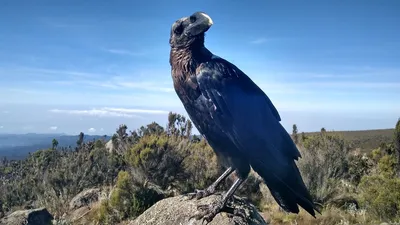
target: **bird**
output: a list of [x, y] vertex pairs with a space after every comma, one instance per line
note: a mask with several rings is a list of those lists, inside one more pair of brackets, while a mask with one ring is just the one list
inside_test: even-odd
[[315, 218], [315, 212], [319, 212], [314, 203], [295, 162], [301, 158], [301, 154], [290, 136], [281, 123], [280, 114], [270, 99], [255, 82], [234, 64], [214, 54], [205, 47], [205, 34], [213, 24], [211, 17], [204, 12], [198, 11], [189, 16], [181, 18], [172, 23], [169, 40], [170, 48], [170, 55], [169, 60], [174, 90], [194, 125], [212, 148], [220, 161], [226, 169], [215, 182], [203, 190], [196, 190], [188, 195], [199, 199], [214, 194], [218, 185], [232, 173], [235, 172], [237, 178], [229, 189], [223, 194], [222, 198], [208, 205], [197, 206], [201, 212], [195, 217], [210, 222], [219, 213], [228, 209], [227, 203], [238, 188], [246, 179], [252, 169], [261, 176], [275, 200], [284, 211], [295, 213], [299, 213], [299, 205]]

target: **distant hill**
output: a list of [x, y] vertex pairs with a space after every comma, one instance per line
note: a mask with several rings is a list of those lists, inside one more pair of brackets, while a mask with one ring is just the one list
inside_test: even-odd
[[[0, 158], [5, 156], [10, 159], [21, 159], [27, 156], [29, 152], [34, 152], [38, 150], [50, 148], [52, 144], [52, 139], [56, 138], [59, 143], [59, 147], [66, 147], [70, 146], [74, 148], [76, 147], [76, 142], [78, 139], [78, 135], [52, 134], [40, 134], [30, 133], [28, 134], [0, 134]], [[350, 143], [353, 148], [361, 148], [362, 152], [367, 152], [378, 147], [383, 142], [388, 142], [392, 140], [394, 129], [379, 129], [375, 130], [344, 131], [326, 131], [339, 134], [344, 137], [344, 139]], [[98, 135], [84, 135], [84, 141], [95, 140], [105, 137]], [[305, 132], [306, 135], [311, 135], [319, 132]], [[105, 141], [110, 140], [111, 136], [106, 136]]]
[[[394, 136], [394, 129], [377, 129], [373, 130], [368, 130], [346, 131], [326, 131], [332, 133], [336, 133], [340, 135], [354, 148], [361, 148], [362, 152], [367, 152], [372, 150], [378, 148], [382, 142], [389, 142], [393, 140]], [[315, 134], [319, 132], [307, 132], [306, 135]]]
[[[26, 157], [29, 152], [34, 152], [41, 149], [46, 149], [52, 147], [52, 140], [55, 139], [59, 142], [59, 147], [66, 147], [70, 146], [74, 148], [78, 139], [78, 135], [52, 134], [40, 134], [31, 133], [27, 134], [0, 134], [0, 158], [5, 156], [10, 159], [20, 159]], [[96, 140], [105, 137], [98, 135], [84, 135], [84, 141]], [[108, 140], [112, 137], [106, 135], [105, 139]]]

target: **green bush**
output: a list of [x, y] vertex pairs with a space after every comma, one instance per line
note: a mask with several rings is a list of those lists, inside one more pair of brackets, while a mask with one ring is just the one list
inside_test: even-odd
[[381, 157], [378, 163], [378, 170], [381, 175], [387, 178], [391, 178], [395, 176], [396, 174], [396, 159], [394, 155], [386, 155], [382, 157]]
[[159, 194], [155, 191], [144, 186], [135, 186], [133, 182], [132, 177], [128, 172], [124, 171], [119, 171], [118, 177], [115, 189], [112, 192], [110, 198], [110, 204], [114, 209], [118, 210], [119, 220], [130, 218], [134, 218], [138, 216], [148, 208], [156, 202], [160, 200], [163, 196]]
[[337, 201], [337, 197], [343, 195], [343, 189], [340, 181], [348, 176], [349, 162], [348, 157], [349, 149], [342, 137], [324, 132], [318, 134], [309, 136], [307, 138], [300, 149], [302, 156], [298, 161], [298, 165], [304, 181], [310, 192], [314, 200], [315, 201], [321, 204], [329, 204], [330, 201], [334, 199]]
[[367, 157], [363, 157], [362, 155], [351, 155], [349, 158], [349, 169], [348, 173], [349, 177], [348, 178], [352, 184], [356, 185], [357, 186], [361, 180], [362, 177], [371, 173], [372, 170], [374, 165], [373, 161]]
[[140, 138], [140, 140], [134, 145], [130, 149], [127, 154], [127, 160], [133, 168], [141, 174], [147, 179], [163, 188], [167, 188], [168, 185], [173, 182], [183, 169], [181, 163], [184, 156], [182, 151], [180, 151], [179, 146], [180, 142], [184, 142], [187, 146], [187, 140], [177, 137], [169, 137], [165, 134], [162, 135], [146, 135]]
[[360, 197], [359, 198], [361, 204], [367, 211], [369, 213], [379, 220], [391, 220], [400, 219], [400, 179], [396, 178], [388, 178], [383, 176], [377, 175], [372, 176], [367, 176], [363, 177], [358, 188], [359, 188]]
[[115, 224], [119, 222], [119, 220], [115, 212], [110, 204], [108, 200], [103, 200], [101, 203], [100, 207], [96, 210], [96, 215], [95, 213], [94, 220], [99, 223], [97, 224], [106, 225], [111, 225]]

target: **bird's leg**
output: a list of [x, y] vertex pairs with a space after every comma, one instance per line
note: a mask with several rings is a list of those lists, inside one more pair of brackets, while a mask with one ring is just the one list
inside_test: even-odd
[[186, 195], [191, 199], [196, 198], [196, 199], [200, 199], [206, 197], [215, 193], [217, 186], [233, 172], [233, 168], [231, 167], [229, 167], [221, 176], [217, 178], [218, 179], [207, 188], [203, 190], [198, 190], [196, 189], [194, 193], [190, 193]]
[[232, 197], [234, 193], [241, 184], [243, 183], [244, 179], [240, 178], [238, 178], [233, 184], [230, 188], [223, 196], [221, 200], [218, 200], [214, 202], [207, 205], [199, 205], [198, 208], [203, 212], [201, 212], [193, 216], [196, 220], [202, 219], [208, 222], [207, 223], [211, 222], [216, 215], [221, 212], [236, 213], [236, 210], [232, 208], [226, 206], [227, 201]]

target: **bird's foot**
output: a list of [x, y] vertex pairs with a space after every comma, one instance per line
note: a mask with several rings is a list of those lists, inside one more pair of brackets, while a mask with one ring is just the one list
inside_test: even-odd
[[215, 188], [212, 186], [209, 187], [203, 190], [199, 190], [197, 189], [192, 193], [188, 193], [187, 195], [189, 199], [193, 199], [193, 198], [197, 199], [197, 200], [211, 195], [215, 193]]
[[223, 201], [219, 200], [218, 201], [211, 203], [207, 205], [198, 205], [197, 208], [200, 211], [190, 218], [195, 218], [198, 220], [202, 219], [202, 225], [205, 221], [207, 224], [212, 221], [217, 214], [221, 212], [222, 212], [225, 207], [225, 205]]
[[236, 219], [239, 219], [238, 224], [243, 224], [243, 221], [246, 221], [246, 212], [242, 209], [237, 208], [229, 207], [224, 204], [222, 200], [219, 200], [215, 202], [207, 205], [201, 205], [197, 206], [197, 209], [201, 211], [199, 212], [190, 218], [195, 218], [198, 220], [202, 219], [202, 225], [205, 221], [207, 225], [209, 223], [210, 223], [218, 213], [224, 212], [228, 213], [229, 218], [230, 217], [236, 217]]

